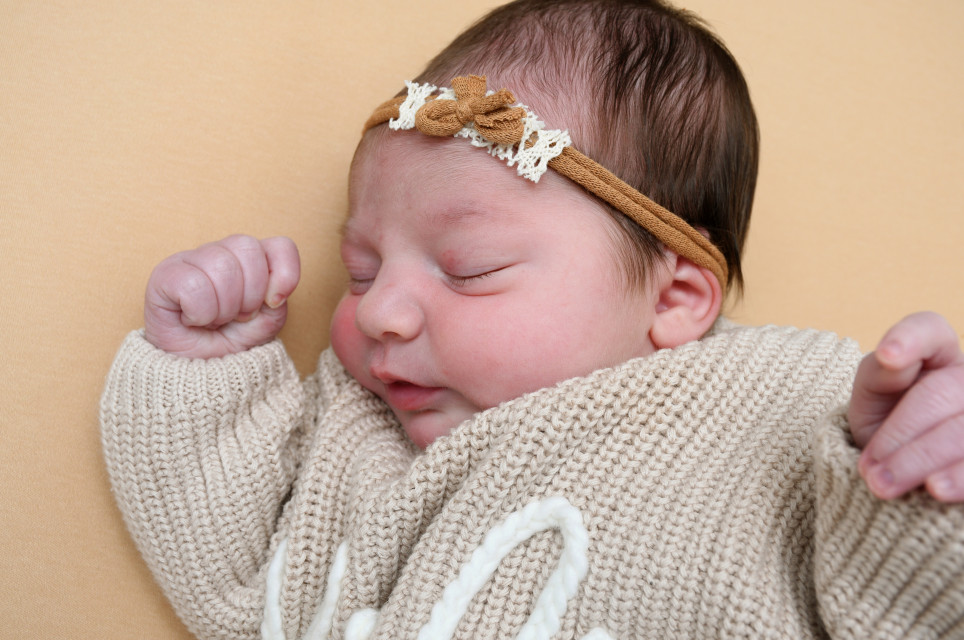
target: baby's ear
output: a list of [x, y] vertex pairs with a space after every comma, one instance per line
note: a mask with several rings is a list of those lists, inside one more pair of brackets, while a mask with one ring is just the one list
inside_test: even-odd
[[673, 348], [702, 337], [718, 317], [722, 303], [722, 292], [720, 283], [712, 272], [680, 256], [671, 254], [665, 264], [668, 270], [660, 280], [660, 288], [655, 317], [650, 332], [650, 338], [656, 348]]

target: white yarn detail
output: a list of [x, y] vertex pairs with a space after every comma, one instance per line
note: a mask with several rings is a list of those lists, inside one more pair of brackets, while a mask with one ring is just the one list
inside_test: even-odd
[[[524, 108], [526, 115], [523, 121], [524, 129], [521, 140], [533, 142], [530, 147], [522, 143], [514, 145], [498, 144], [485, 139], [471, 121], [453, 136], [468, 139], [473, 146], [486, 149], [492, 156], [505, 161], [509, 167], [515, 166], [518, 175], [537, 183], [548, 168], [548, 162], [562, 153], [563, 149], [572, 144], [567, 130], [546, 129], [544, 123], [527, 107], [517, 102], [514, 106]], [[408, 94], [405, 100], [399, 107], [399, 117], [389, 120], [389, 127], [395, 130], [407, 130], [415, 127], [415, 114], [428, 100], [429, 96], [438, 89], [435, 85], [406, 82]], [[454, 90], [450, 88], [442, 88], [435, 100], [456, 100]], [[487, 95], [495, 93], [490, 90]]]
[[491, 577], [501, 562], [512, 549], [538, 532], [557, 528], [563, 536], [564, 546], [557, 566], [548, 579], [529, 618], [518, 635], [517, 640], [547, 640], [557, 632], [569, 600], [576, 595], [579, 584], [587, 572], [588, 534], [583, 524], [580, 512], [562, 497], [550, 497], [530, 504], [511, 514], [502, 522], [488, 532], [480, 545], [461, 569], [456, 579], [444, 589], [441, 599], [433, 607], [429, 622], [419, 631], [418, 640], [438, 640], [451, 638], [472, 599]]
[[[341, 582], [347, 570], [348, 551], [347, 544], [343, 542], [338, 548], [327, 578], [324, 596], [302, 640], [327, 640], [331, 630], [336, 606], [341, 590]], [[281, 588], [288, 542], [287, 537], [281, 541], [270, 563], [266, 579], [266, 600], [261, 630], [263, 640], [285, 640], [281, 614]]]
[[[575, 596], [588, 568], [588, 534], [583, 524], [580, 512], [563, 497], [550, 497], [530, 504], [511, 514], [488, 533], [454, 580], [443, 591], [441, 599], [433, 606], [429, 622], [419, 631], [418, 640], [446, 640], [451, 639], [471, 600], [491, 577], [509, 552], [536, 533], [557, 528], [563, 536], [563, 549], [558, 563], [539, 596], [533, 611], [515, 640], [548, 640], [558, 631], [569, 600]], [[347, 543], [342, 542], [337, 549], [326, 583], [325, 594], [302, 640], [327, 640], [333, 625], [334, 615], [348, 563]], [[266, 579], [266, 601], [261, 631], [263, 640], [285, 640], [281, 614], [281, 588], [288, 543], [287, 538], [281, 541], [270, 563]], [[356, 611], [349, 619], [344, 632], [345, 640], [368, 640], [377, 626], [378, 610], [369, 608]], [[613, 640], [609, 634], [600, 628], [593, 628], [581, 640]]]
[[345, 640], [368, 640], [371, 636], [375, 628], [379, 611], [375, 609], [368, 608], [356, 611], [349, 619], [346, 625], [344, 636]]
[[266, 580], [266, 598], [261, 630], [262, 640], [285, 640], [285, 636], [282, 622], [280, 601], [283, 575], [287, 549], [287, 537], [280, 542], [269, 565]]
[[348, 554], [347, 543], [342, 542], [338, 548], [327, 579], [325, 592], [322, 601], [305, 634], [304, 640], [327, 640], [329, 633], [332, 628], [335, 610], [341, 590], [341, 582], [347, 570]]

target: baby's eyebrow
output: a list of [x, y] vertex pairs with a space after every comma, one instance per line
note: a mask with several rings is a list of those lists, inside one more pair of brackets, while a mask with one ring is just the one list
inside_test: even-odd
[[[502, 212], [497, 208], [478, 205], [474, 203], [463, 203], [454, 206], [426, 213], [421, 219], [422, 223], [432, 228], [442, 228], [469, 223], [473, 225], [486, 224], [494, 224], [493, 218], [498, 219]], [[354, 215], [350, 215], [339, 225], [338, 232], [341, 239], [351, 241], [357, 235]]]
[[444, 209], [434, 212], [426, 218], [427, 223], [438, 226], [451, 226], [457, 224], [462, 224], [468, 222], [474, 223], [491, 222], [490, 218], [493, 217], [493, 209], [468, 203]]

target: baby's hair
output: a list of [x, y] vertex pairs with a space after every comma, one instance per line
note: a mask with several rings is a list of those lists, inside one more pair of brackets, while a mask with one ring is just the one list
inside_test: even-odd
[[[741, 253], [748, 227], [757, 173], [759, 138], [756, 118], [743, 75], [729, 51], [697, 16], [654, 0], [519, 0], [496, 9], [460, 35], [430, 62], [415, 81], [448, 87], [455, 75], [487, 75], [490, 89], [507, 88], [552, 127], [569, 129], [574, 146], [641, 192], [695, 226], [706, 231], [727, 260], [730, 284], [742, 288]], [[625, 233], [630, 282], [641, 285], [663, 250], [647, 231], [606, 205]]]

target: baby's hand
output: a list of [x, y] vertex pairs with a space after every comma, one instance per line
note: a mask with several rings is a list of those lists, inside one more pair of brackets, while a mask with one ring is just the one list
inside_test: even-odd
[[153, 345], [172, 354], [200, 358], [213, 358], [243, 351], [272, 340], [284, 325], [286, 314], [286, 301], [295, 288], [300, 277], [300, 262], [297, 248], [289, 238], [280, 237], [258, 240], [248, 236], [235, 235], [167, 258], [154, 269], [148, 283], [145, 298], [145, 337]]
[[938, 500], [950, 502], [964, 501], [964, 359], [956, 333], [941, 316], [933, 313], [918, 313], [905, 318], [887, 332], [875, 351], [864, 358], [857, 372], [848, 418], [855, 441], [863, 449], [858, 466], [871, 491], [880, 498], [895, 498], [922, 484]]

